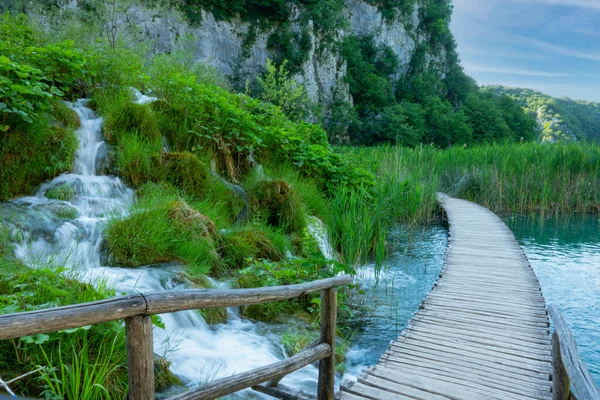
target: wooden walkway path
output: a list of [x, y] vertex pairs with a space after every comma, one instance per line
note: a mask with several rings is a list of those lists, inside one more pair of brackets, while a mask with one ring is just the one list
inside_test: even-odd
[[499, 217], [479, 205], [440, 194], [439, 199], [449, 218], [450, 234], [444, 271], [418, 312], [398, 339], [393, 341], [376, 366], [371, 367], [354, 382], [342, 387], [338, 395], [341, 400], [379, 399], [464, 400], [498, 399], [505, 400], [551, 399], [552, 352], [548, 316], [540, 286], [525, 256], [510, 230]]

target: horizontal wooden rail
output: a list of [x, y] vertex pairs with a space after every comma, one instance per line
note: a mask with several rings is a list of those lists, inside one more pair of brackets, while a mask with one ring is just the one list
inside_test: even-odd
[[250, 289], [198, 289], [158, 292], [144, 295], [140, 294], [87, 303], [12, 314], [0, 315], [0, 340], [8, 339], [75, 328], [128, 318], [137, 315], [145, 316], [193, 309], [230, 307], [242, 305], [250, 305], [290, 299], [329, 288], [344, 285], [352, 282], [352, 276], [341, 276], [295, 285], [269, 287]]
[[333, 398], [335, 358], [336, 302], [336, 287], [351, 283], [353, 278], [347, 275], [294, 285], [248, 289], [213, 289], [166, 291], [148, 294], [138, 294], [93, 302], [21, 313], [0, 315], [0, 340], [10, 339], [97, 324], [121, 319], [125, 319], [128, 362], [129, 400], [154, 400], [154, 382], [153, 345], [151, 315], [203, 308], [219, 308], [258, 304], [289, 299], [316, 292], [321, 290], [321, 336], [318, 342], [294, 356], [273, 364], [216, 381], [195, 390], [175, 396], [169, 400], [213, 399], [269, 381], [276, 382], [289, 373], [320, 360], [318, 395], [318, 400], [329, 400]]
[[[553, 368], [553, 400], [568, 400], [574, 396], [579, 400], [596, 400], [600, 399], [600, 391], [589, 371], [580, 358], [576, 344], [573, 335], [561, 313], [554, 305], [550, 305], [549, 310], [555, 329], [552, 338]], [[574, 393], [570, 390], [572, 386]]]
[[331, 355], [331, 349], [329, 345], [323, 343], [305, 350], [291, 357], [279, 362], [250, 371], [238, 374], [212, 382], [198, 389], [180, 394], [170, 398], [167, 400], [211, 400], [272, 380], [281, 378], [290, 373]]

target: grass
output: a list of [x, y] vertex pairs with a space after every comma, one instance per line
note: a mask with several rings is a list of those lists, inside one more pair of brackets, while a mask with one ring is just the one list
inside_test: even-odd
[[0, 135], [0, 184], [0, 202], [21, 195], [27, 195], [34, 191], [41, 183], [71, 169], [78, 144], [78, 140], [72, 129], [66, 128], [59, 125], [50, 126], [48, 121], [42, 119], [34, 121], [31, 126], [23, 127], [23, 129], [13, 129]]
[[600, 210], [600, 146], [591, 143], [547, 144], [522, 143], [518, 144], [496, 144], [473, 147], [456, 147], [444, 150], [427, 147], [413, 149], [392, 147], [341, 149], [342, 153], [359, 160], [377, 174], [386, 191], [393, 192], [403, 183], [407, 190], [392, 195], [395, 211], [392, 216], [397, 220], [412, 223], [421, 223], [429, 221], [437, 215], [436, 192], [440, 191], [476, 202], [498, 213], [542, 213], [596, 212]]

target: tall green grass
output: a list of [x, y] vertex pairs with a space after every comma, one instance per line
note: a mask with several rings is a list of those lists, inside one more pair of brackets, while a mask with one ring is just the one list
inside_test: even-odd
[[[458, 147], [442, 150], [427, 146], [413, 149], [398, 147], [358, 148], [343, 148], [339, 150], [374, 172], [378, 177], [378, 185], [391, 194], [395, 219], [402, 222], [417, 223], [427, 222], [436, 216], [436, 192], [444, 192], [456, 197], [463, 198], [476, 202], [498, 213], [596, 212], [600, 210], [600, 146], [593, 144], [546, 144], [522, 143], [485, 145], [474, 147]], [[406, 185], [408, 189], [398, 192], [400, 185]]]

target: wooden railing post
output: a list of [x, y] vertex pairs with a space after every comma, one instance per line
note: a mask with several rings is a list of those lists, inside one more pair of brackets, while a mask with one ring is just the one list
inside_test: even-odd
[[570, 396], [570, 380], [562, 360], [560, 346], [560, 340], [557, 332], [555, 331], [552, 336], [553, 371], [552, 384], [552, 400], [569, 400]]
[[320, 342], [328, 344], [331, 349], [331, 355], [319, 361], [319, 374], [317, 400], [334, 400], [335, 362], [336, 323], [337, 309], [337, 294], [335, 288], [322, 290], [321, 301], [321, 329]]
[[151, 317], [138, 315], [125, 319], [126, 331], [126, 339], [128, 363], [128, 373], [129, 389], [128, 400], [154, 400], [155, 396], [154, 377], [154, 358], [153, 347], [152, 324]]

